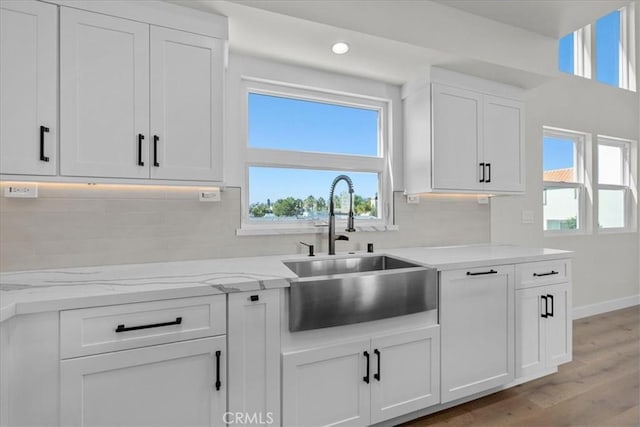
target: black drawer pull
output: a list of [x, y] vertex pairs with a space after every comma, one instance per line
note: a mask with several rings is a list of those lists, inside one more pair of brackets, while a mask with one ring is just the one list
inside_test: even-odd
[[160, 165], [157, 159], [158, 151], [158, 146], [159, 136], [155, 135], [154, 135], [153, 139], [154, 143], [154, 167], [159, 167]]
[[219, 391], [221, 387], [220, 374], [220, 365], [221, 351], [217, 351], [215, 352], [216, 362], [216, 381], [215, 386], [217, 391]]
[[49, 128], [44, 126], [40, 126], [40, 161], [47, 162], [49, 162], [49, 157], [45, 156], [44, 149], [44, 138], [45, 138], [44, 134], [49, 132], [50, 130]]
[[560, 273], [559, 272], [552, 270], [551, 272], [541, 273], [533, 273], [533, 276], [536, 277], [540, 277], [552, 275], [556, 275]]
[[153, 324], [144, 325], [127, 327], [123, 324], [118, 325], [115, 331], [117, 333], [129, 331], [160, 327], [176, 325], [180, 325], [182, 322], [182, 317], [176, 317], [175, 321]]
[[250, 297], [250, 301], [254, 302], [259, 301], [259, 295], [251, 295]]
[[478, 272], [467, 272], [466, 275], [469, 276], [487, 275], [490, 274], [495, 274], [499, 273], [495, 270], [492, 269], [488, 271]]
[[138, 166], [144, 166], [144, 162], [142, 159], [142, 142], [144, 139], [144, 135], [142, 134], [138, 134]]
[[547, 302], [548, 304], [547, 296], [544, 296], [544, 295], [540, 297], [542, 299], [540, 300], [544, 302], [544, 312], [541, 313], [541, 317], [543, 318], [547, 318], [548, 317]]
[[377, 356], [377, 373], [374, 374], [374, 378], [378, 381], [380, 381], [381, 377], [380, 372], [381, 354], [378, 349], [374, 349], [374, 352]]
[[363, 381], [368, 384], [369, 384], [370, 380], [369, 374], [370, 370], [370, 361], [369, 352], [365, 351], [364, 351], [363, 355], [365, 356], [366, 360], [366, 374], [363, 378]]

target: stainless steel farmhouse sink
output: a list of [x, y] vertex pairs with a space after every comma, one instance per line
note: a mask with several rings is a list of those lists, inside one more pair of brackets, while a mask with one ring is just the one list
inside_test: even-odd
[[298, 331], [356, 323], [404, 315], [437, 308], [437, 274], [436, 270], [387, 256], [356, 256], [352, 257], [282, 262], [299, 277], [291, 282], [289, 296], [289, 331]]

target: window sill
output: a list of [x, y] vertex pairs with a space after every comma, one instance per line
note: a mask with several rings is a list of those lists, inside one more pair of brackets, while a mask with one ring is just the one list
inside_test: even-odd
[[[314, 234], [324, 234], [328, 232], [327, 226], [300, 226], [296, 227], [286, 226], [274, 226], [270, 227], [256, 226], [247, 226], [237, 229], [236, 230], [236, 236], [258, 236], [281, 235]], [[395, 225], [375, 224], [365, 225], [356, 226], [356, 232], [381, 232], [398, 231], [399, 227]], [[344, 230], [344, 226], [338, 226], [336, 232], [340, 233]]]
[[637, 229], [627, 228], [614, 228], [608, 229], [604, 228], [606, 229], [598, 229], [597, 234], [607, 235], [612, 234], [633, 234], [637, 233]]
[[567, 237], [586, 236], [594, 234], [590, 232], [585, 230], [579, 230], [575, 231], [544, 231], [544, 237], [557, 238]]

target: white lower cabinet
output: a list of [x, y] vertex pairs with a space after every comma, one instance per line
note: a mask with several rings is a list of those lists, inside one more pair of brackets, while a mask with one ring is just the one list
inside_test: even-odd
[[96, 355], [61, 361], [60, 424], [66, 426], [217, 426], [224, 425], [223, 416], [226, 409], [226, 336], [213, 337]]
[[425, 328], [339, 344], [313, 348], [283, 354], [283, 426], [319, 426], [332, 425], [367, 426], [439, 403], [439, 326]]
[[229, 402], [227, 421], [234, 425], [262, 425], [267, 424], [280, 425], [280, 289], [272, 289], [253, 292], [233, 293], [228, 295], [228, 331], [229, 357], [228, 361], [229, 379]]
[[443, 403], [451, 401], [509, 383], [514, 379], [514, 265], [506, 265], [447, 271], [442, 272], [440, 278], [440, 318], [442, 342], [441, 381], [441, 399]]
[[570, 287], [568, 283], [516, 290], [516, 308], [517, 312], [516, 325], [517, 329], [516, 352], [516, 377], [522, 377], [532, 376], [548, 368], [570, 361], [572, 357], [572, 333], [570, 313]]

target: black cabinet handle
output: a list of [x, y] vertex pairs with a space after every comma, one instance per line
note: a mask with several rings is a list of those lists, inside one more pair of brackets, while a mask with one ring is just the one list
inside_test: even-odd
[[220, 352], [219, 350], [215, 352], [216, 362], [216, 379], [215, 386], [217, 391], [219, 391], [221, 387], [220, 374], [220, 366], [221, 350]]
[[251, 295], [250, 297], [250, 301], [254, 302], [259, 301], [259, 295]]
[[117, 333], [129, 331], [160, 327], [176, 325], [180, 325], [182, 322], [182, 317], [176, 317], [175, 321], [160, 323], [144, 325], [135, 326], [127, 327], [123, 324], [118, 325], [115, 331]]
[[144, 163], [142, 159], [142, 142], [144, 139], [144, 135], [142, 134], [138, 134], [138, 166], [144, 166]]
[[153, 139], [154, 143], [154, 164], [153, 162], [154, 167], [159, 167], [160, 165], [157, 160], [158, 149], [157, 144], [158, 146], [159, 136], [155, 135], [154, 135]]
[[486, 163], [486, 166], [488, 170], [488, 174], [487, 175], [488, 177], [485, 182], [488, 183], [492, 182], [491, 181], [491, 163]]
[[540, 297], [543, 302], [544, 300], [544, 312], [540, 314], [542, 318], [546, 318], [548, 317], [547, 306], [547, 296], [544, 296], [544, 295]]
[[366, 374], [363, 378], [363, 381], [368, 384], [369, 384], [370, 380], [369, 374], [370, 370], [370, 360], [369, 353], [366, 351], [364, 351], [363, 355], [365, 356], [366, 360]]
[[45, 138], [44, 134], [49, 132], [50, 130], [49, 128], [44, 126], [40, 126], [40, 136], [39, 140], [40, 146], [40, 161], [47, 162], [49, 162], [49, 157], [45, 156], [44, 149], [44, 138]]
[[482, 272], [467, 272], [466, 275], [469, 276], [487, 275], [490, 274], [497, 274], [497, 271], [492, 269], [491, 270]]
[[481, 178], [479, 180], [480, 184], [481, 183], [485, 182], [485, 163], [480, 163], [479, 166], [481, 174]]
[[551, 304], [551, 311], [547, 313], [549, 317], [554, 317], [554, 299], [553, 295], [547, 294], [547, 298], [550, 300]]
[[381, 356], [381, 354], [378, 349], [374, 349], [374, 352], [377, 356], [377, 372], [378, 373], [374, 374], [374, 378], [378, 381], [380, 381], [381, 376], [380, 373], [380, 366], [381, 360], [380, 362]]
[[552, 275], [556, 275], [560, 273], [559, 272], [552, 270], [551, 272], [541, 273], [533, 273], [533, 276], [536, 277], [540, 277]]

